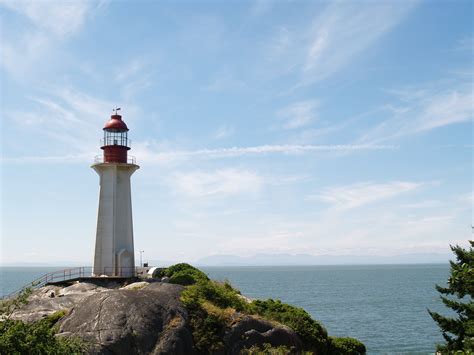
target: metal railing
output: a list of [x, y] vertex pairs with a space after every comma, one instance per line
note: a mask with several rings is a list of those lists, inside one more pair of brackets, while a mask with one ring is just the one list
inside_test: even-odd
[[132, 143], [131, 139], [129, 139], [125, 137], [114, 137], [108, 136], [100, 139], [100, 142], [101, 146], [124, 146], [130, 148], [131, 148], [131, 143]]
[[[45, 274], [13, 292], [12, 292], [0, 298], [5, 299], [15, 296], [27, 288], [36, 289], [44, 286], [50, 283], [55, 283], [82, 278], [89, 277], [103, 278], [112, 277], [136, 277], [138, 267], [104, 267], [103, 273], [94, 275], [93, 272], [93, 267], [77, 267], [75, 268], [70, 268], [56, 271]], [[106, 273], [114, 273], [115, 275], [109, 277]], [[106, 275], [108, 276], [101, 276]]]
[[[104, 160], [104, 156], [102, 155], [96, 155], [94, 158], [94, 162], [95, 164], [99, 164], [106, 163]], [[131, 164], [136, 165], [136, 158], [137, 157], [128, 155], [127, 158], [127, 164]]]

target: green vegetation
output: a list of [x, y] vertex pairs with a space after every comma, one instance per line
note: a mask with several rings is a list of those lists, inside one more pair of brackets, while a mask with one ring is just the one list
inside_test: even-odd
[[264, 301], [257, 300], [252, 302], [250, 305], [250, 313], [259, 315], [267, 319], [273, 320], [283, 324], [293, 329], [304, 342], [304, 343], [309, 345], [312, 350], [316, 350], [319, 353], [324, 353], [328, 345], [328, 338], [326, 329], [322, 327], [320, 323], [312, 319], [310, 315], [304, 310], [300, 308], [285, 304], [278, 300], [269, 299]]
[[447, 287], [436, 286], [437, 291], [441, 294], [440, 297], [443, 303], [457, 314], [455, 318], [447, 317], [435, 312], [428, 311], [431, 316], [441, 329], [446, 343], [437, 346], [437, 350], [442, 353], [456, 353], [454, 352], [470, 353], [474, 352], [474, 258], [474, 241], [469, 241], [470, 245], [469, 249], [465, 249], [457, 245], [451, 247], [456, 257], [456, 261], [450, 261], [450, 276], [447, 282]]
[[11, 318], [14, 311], [27, 303], [27, 300], [31, 293], [31, 289], [25, 289], [15, 298], [0, 302], [0, 354], [53, 354], [57, 355], [66, 354], [83, 354], [86, 350], [85, 345], [80, 339], [60, 337], [55, 336], [58, 330], [57, 321], [66, 315], [66, 311], [59, 311], [37, 322], [27, 323], [17, 320]]
[[185, 285], [185, 286], [194, 284], [201, 280], [204, 281], [208, 281], [209, 279], [205, 273], [194, 267], [186, 263], [180, 263], [172, 266], [166, 269], [162, 270], [159, 276], [160, 277], [166, 276], [170, 278], [169, 282], [171, 283]]
[[361, 355], [366, 353], [366, 349], [365, 345], [356, 339], [352, 338], [344, 337], [339, 338], [337, 337], [329, 337], [330, 344], [329, 345], [329, 354], [332, 355], [344, 354], [351, 355]]
[[[272, 347], [271, 344], [265, 343], [262, 347], [254, 346], [248, 349], [243, 350], [240, 355], [282, 355], [295, 354], [297, 353], [294, 348], [289, 348], [284, 346]], [[298, 352], [298, 355], [311, 355], [311, 352]]]
[[[259, 300], [249, 302], [228, 282], [219, 282], [211, 280], [201, 271], [187, 264], [177, 264], [162, 271], [162, 276], [168, 276], [173, 282], [187, 286], [183, 292], [181, 298], [190, 315], [190, 323], [196, 348], [199, 352], [204, 353], [222, 352], [224, 348], [223, 338], [227, 328], [240, 317], [246, 314], [258, 316], [268, 320], [283, 324], [293, 329], [303, 341], [308, 348], [309, 353], [313, 351], [319, 354], [348, 354], [352, 355], [365, 354], [365, 346], [356, 339], [328, 337], [327, 332], [321, 324], [312, 318], [305, 310], [271, 299], [263, 301]], [[243, 354], [291, 354], [293, 350], [283, 347], [274, 348], [267, 344], [262, 347], [255, 347], [245, 350]]]

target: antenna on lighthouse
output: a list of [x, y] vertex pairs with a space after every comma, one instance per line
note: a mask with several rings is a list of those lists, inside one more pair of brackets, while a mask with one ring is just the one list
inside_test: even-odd
[[117, 113], [120, 109], [121, 111], [121, 108], [117, 108], [113, 109], [114, 114], [117, 115]]

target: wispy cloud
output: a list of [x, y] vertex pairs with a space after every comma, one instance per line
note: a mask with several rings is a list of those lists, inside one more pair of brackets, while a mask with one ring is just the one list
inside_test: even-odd
[[226, 138], [230, 136], [234, 133], [234, 128], [230, 126], [224, 125], [222, 125], [214, 132], [213, 137], [216, 139], [222, 139]]
[[323, 79], [333, 74], [352, 61], [358, 54], [363, 52], [377, 41], [386, 33], [399, 23], [414, 7], [416, 1], [390, 2], [346, 2], [338, 1], [331, 4], [315, 19], [309, 39], [305, 62], [303, 67], [304, 81], [307, 83]]
[[285, 120], [282, 127], [285, 129], [294, 129], [306, 126], [315, 120], [317, 116], [315, 112], [319, 105], [319, 102], [316, 100], [308, 100], [296, 102], [278, 111], [277, 115]]
[[0, 4], [28, 18], [34, 26], [51, 34], [60, 37], [64, 37], [76, 33], [82, 28], [87, 17], [94, 8], [102, 7], [107, 2], [103, 1], [96, 2], [87, 0], [71, 1], [45, 1], [23, 0], [1, 0]]
[[115, 79], [122, 96], [127, 100], [137, 95], [139, 92], [152, 86], [152, 78], [153, 72], [149, 60], [141, 57], [131, 59], [127, 64], [121, 66], [116, 69]]
[[[133, 153], [141, 161], [151, 163], [155, 162], [160, 163], [173, 163], [185, 161], [189, 159], [218, 159], [257, 155], [278, 154], [301, 155], [301, 154], [323, 152], [341, 152], [373, 150], [393, 150], [399, 147], [392, 145], [264, 145], [248, 147], [237, 147], [210, 149], [186, 150], [178, 150], [162, 152], [157, 152], [151, 148], [149, 143], [138, 142], [134, 144]], [[71, 155], [65, 156], [39, 156], [17, 157], [5, 157], [1, 160], [6, 163], [11, 162], [21, 163], [24, 162], [61, 162], [64, 158], [71, 162]], [[81, 155], [76, 157], [82, 162], [83, 156]]]
[[296, 155], [308, 153], [325, 152], [342, 152], [353, 151], [376, 150], [390, 150], [397, 149], [397, 146], [389, 145], [263, 145], [248, 147], [236, 147], [209, 149], [187, 150], [179, 150], [164, 152], [156, 152], [148, 148], [147, 145], [140, 145], [139, 147], [135, 146], [135, 154], [145, 160], [151, 162], [172, 162], [194, 158], [205, 159], [210, 159], [229, 158], [253, 155], [280, 154], [289, 154]]
[[394, 181], [396, 182], [382, 183], [377, 183], [369, 182], [359, 183], [343, 186], [326, 188], [320, 193], [310, 196], [309, 199], [318, 199], [331, 205], [334, 209], [341, 210], [351, 209], [397, 196], [403, 193], [414, 191], [424, 185], [421, 183], [402, 181]]
[[474, 36], [472, 35], [468, 36], [466, 36], [458, 40], [455, 46], [455, 50], [462, 51], [471, 51], [471, 53], [474, 49]]
[[[111, 112], [116, 103], [98, 98], [72, 88], [48, 89], [44, 94], [29, 97], [29, 109], [24, 111], [6, 111], [4, 116], [19, 128], [32, 134], [39, 139], [30, 142], [33, 150], [38, 150], [40, 144], [46, 144], [40, 148], [45, 150], [45, 155], [52, 149], [56, 149], [59, 145], [64, 148], [65, 156], [39, 156], [13, 157], [3, 158], [4, 162], [22, 162], [43, 161], [52, 163], [66, 161], [82, 161], [85, 153], [90, 154], [97, 149], [100, 132], [96, 130], [101, 127], [107, 119], [107, 112]], [[134, 110], [133, 106], [129, 106], [127, 113]]]
[[259, 192], [263, 183], [263, 178], [254, 172], [245, 170], [229, 169], [223, 169], [212, 172], [202, 172], [202, 171], [183, 173], [176, 173], [170, 181], [171, 184], [178, 192], [190, 197], [198, 197], [228, 196], [245, 193], [255, 194]]
[[55, 43], [63, 40], [79, 32], [83, 28], [87, 18], [105, 5], [108, 1], [91, 1], [87, 0], [69, 1], [45, 1], [23, 0], [14, 1], [10, 0], [0, 0], [0, 5], [28, 19], [30, 26], [25, 28], [23, 32], [17, 33], [11, 33], [5, 30], [2, 36], [2, 50], [3, 52], [1, 64], [7, 72], [17, 75], [28, 69], [40, 58], [49, 52]]
[[467, 122], [472, 121], [474, 114], [473, 104], [474, 98], [470, 83], [459, 82], [446, 87], [432, 87], [410, 88], [403, 90], [391, 91], [399, 102], [384, 106], [387, 118], [366, 132], [357, 142], [378, 144], [377, 143], [431, 130], [458, 123]]

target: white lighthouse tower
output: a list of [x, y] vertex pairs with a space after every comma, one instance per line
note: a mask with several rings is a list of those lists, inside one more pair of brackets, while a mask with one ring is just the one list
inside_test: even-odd
[[98, 156], [92, 168], [96, 171], [100, 178], [100, 188], [95, 253], [93, 267], [93, 275], [98, 276], [102, 275], [127, 277], [134, 276], [135, 272], [133, 231], [130, 176], [140, 167], [135, 164], [135, 159], [127, 154], [130, 149], [130, 142], [127, 137], [128, 127], [117, 112], [121, 109], [116, 109], [103, 129], [104, 133], [102, 144], [103, 156]]

